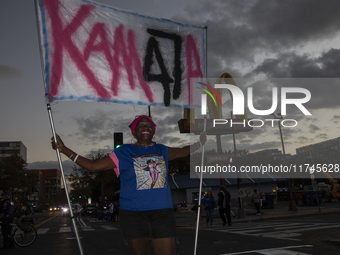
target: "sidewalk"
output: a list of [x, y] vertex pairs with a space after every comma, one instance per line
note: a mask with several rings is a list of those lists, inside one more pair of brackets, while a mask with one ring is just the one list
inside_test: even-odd
[[[246, 216], [245, 218], [237, 218], [238, 207], [231, 207], [236, 216], [235, 218], [232, 218], [232, 223], [246, 222], [253, 221], [260, 221], [267, 220], [280, 219], [294, 217], [300, 217], [314, 215], [322, 215], [332, 213], [340, 213], [340, 202], [335, 201], [329, 204], [325, 203], [321, 204], [319, 212], [319, 207], [315, 205], [311, 206], [302, 205], [297, 207], [297, 211], [288, 211], [288, 202], [280, 202], [271, 209], [261, 209], [261, 215], [256, 215], [256, 211], [254, 205], [248, 205], [243, 207], [245, 212]], [[189, 210], [187, 211], [175, 212], [177, 227], [191, 227], [196, 226], [196, 212]], [[213, 226], [222, 226], [222, 221], [219, 216], [218, 208], [216, 208], [214, 214]], [[202, 217], [200, 220], [200, 227], [206, 227], [205, 211], [202, 211], [201, 215]]]

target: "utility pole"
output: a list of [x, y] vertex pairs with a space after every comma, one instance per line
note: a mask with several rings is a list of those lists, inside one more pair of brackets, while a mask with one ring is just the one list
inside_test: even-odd
[[[287, 178], [288, 182], [288, 190], [290, 195], [289, 206], [289, 211], [297, 211], [297, 207], [294, 199], [293, 199], [291, 183], [290, 178]], [[280, 135], [281, 140], [282, 148], [284, 159], [284, 164], [286, 161], [286, 156], [284, 144], [283, 139], [282, 131], [281, 127], [281, 123], [280, 122], [278, 123]], [[274, 119], [283, 119], [281, 113], [277, 113], [279, 114], [272, 114], [274, 117]]]

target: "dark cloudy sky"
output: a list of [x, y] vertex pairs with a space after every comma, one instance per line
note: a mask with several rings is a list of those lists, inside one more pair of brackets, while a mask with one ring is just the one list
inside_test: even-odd
[[[313, 96], [306, 106], [313, 116], [305, 116], [296, 109], [284, 117], [298, 120], [299, 125], [294, 128], [282, 128], [287, 153], [295, 154], [295, 148], [338, 137], [340, 118], [338, 97], [340, 90], [338, 77], [340, 77], [340, 1], [336, 0], [319, 1], [313, 0], [257, 0], [223, 0], [215, 1], [197, 0], [167, 1], [159, 0], [135, 1], [101, 0], [99, 2], [119, 8], [131, 10], [142, 14], [171, 19], [175, 21], [208, 26], [208, 77], [217, 77], [226, 71], [235, 77], [254, 79], [254, 104], [270, 107], [271, 101], [270, 88], [264, 84], [256, 85], [256, 79], [275, 78], [310, 90]], [[0, 113], [0, 141], [21, 141], [27, 146], [29, 168], [44, 168], [57, 167], [55, 152], [50, 149], [51, 130], [44, 100], [44, 92], [33, 0], [2, 0], [0, 4], [0, 100], [1, 104]], [[112, 104], [79, 102], [60, 102], [52, 105], [54, 119], [57, 131], [69, 147], [83, 155], [99, 149], [111, 152], [113, 145], [112, 132], [123, 132], [126, 144], [132, 141], [127, 127], [135, 115], [147, 114], [147, 107]], [[183, 109], [170, 109], [162, 107], [151, 107], [152, 115], [157, 125], [156, 141], [172, 146], [182, 146], [191, 141], [187, 135], [179, 134], [177, 122], [182, 116]], [[236, 135], [238, 148], [253, 151], [276, 148], [282, 150], [277, 126], [273, 128], [267, 126], [248, 133]], [[222, 136], [223, 149], [232, 149], [232, 141], [230, 136]], [[225, 118], [229, 118], [230, 108], [224, 105]], [[213, 147], [213, 137], [209, 137], [208, 146]], [[64, 163], [68, 166], [73, 164], [64, 158]], [[272, 118], [262, 115], [261, 119]]]

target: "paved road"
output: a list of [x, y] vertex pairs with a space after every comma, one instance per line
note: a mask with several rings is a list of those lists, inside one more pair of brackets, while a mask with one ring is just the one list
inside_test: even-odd
[[[266, 212], [263, 216], [249, 215], [244, 219], [234, 219], [233, 227], [222, 227], [219, 217], [214, 219], [214, 227], [207, 228], [202, 219], [198, 238], [197, 255], [204, 254], [214, 255], [231, 254], [239, 254], [254, 255], [259, 254], [270, 255], [274, 254], [289, 255], [298, 254], [302, 255], [327, 254], [340, 254], [340, 246], [329, 241], [333, 239], [340, 239], [340, 228], [339, 204], [334, 204], [323, 207], [323, 213], [318, 212], [318, 208], [309, 208], [304, 212], [292, 214], [286, 210], [284, 205], [280, 208]], [[17, 255], [25, 251], [26, 254], [43, 255], [80, 254], [72, 223], [69, 217], [63, 217], [57, 213], [48, 213], [34, 216], [38, 234], [37, 240], [32, 246], [25, 248], [16, 247], [9, 251], [3, 253]], [[105, 253], [109, 252], [113, 254], [128, 254], [118, 223], [95, 219], [90, 217], [83, 217], [77, 225], [84, 254], [88, 255]], [[177, 247], [178, 254], [193, 254], [195, 242], [195, 224], [193, 211], [186, 213], [176, 213], [178, 225], [178, 235], [179, 243]]]

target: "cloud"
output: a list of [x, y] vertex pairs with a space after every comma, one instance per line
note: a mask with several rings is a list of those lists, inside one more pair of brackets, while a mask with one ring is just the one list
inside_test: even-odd
[[[208, 77], [218, 77], [226, 71], [234, 77], [245, 77], [251, 79], [255, 77], [262, 77], [296, 79], [290, 85], [288, 80], [279, 85], [274, 85], [279, 88], [291, 86], [309, 89], [312, 96], [311, 100], [303, 105], [312, 114], [319, 109], [335, 109], [340, 108], [340, 102], [337, 97], [340, 78], [340, 49], [326, 46], [328, 42], [340, 36], [340, 17], [337, 10], [340, 6], [340, 2], [335, 0], [328, 1], [324, 3], [317, 0], [303, 0], [299, 1], [289, 0], [282, 1], [276, 0], [270, 2], [262, 0], [254, 1], [226, 0], [212, 1], [198, 0], [188, 4], [181, 14], [174, 16], [173, 20], [207, 26], [208, 72]], [[272, 104], [271, 92], [273, 85], [262, 84], [254, 82], [254, 108], [259, 109], [269, 109]], [[308, 121], [305, 115], [295, 105], [287, 105], [287, 118], [299, 121]], [[282, 112], [280, 99], [275, 112]], [[310, 78], [302, 82], [301, 78]], [[230, 96], [223, 96], [224, 100]], [[253, 116], [247, 116], [251, 118], [258, 118]]]
[[7, 78], [19, 78], [23, 76], [21, 70], [14, 67], [8, 66], [10, 65], [4, 65], [0, 64], [0, 77]]
[[319, 139], [323, 140], [327, 140], [328, 139], [328, 135], [324, 133], [320, 134], [319, 134], [314, 137], [319, 140]]
[[[278, 55], [277, 58], [266, 59], [262, 62], [252, 71], [245, 76], [250, 77], [263, 74], [267, 77], [272, 78], [277, 82], [276, 86], [277, 87], [286, 86], [284, 87], [293, 86], [308, 89], [311, 94], [310, 102], [304, 103], [306, 109], [313, 114], [313, 109], [335, 109], [340, 107], [340, 102], [338, 99], [338, 90], [340, 82], [340, 49], [331, 49], [324, 52], [318, 57], [312, 57], [306, 54], [301, 56], [294, 52], [284, 53]], [[263, 105], [269, 105], [271, 102], [271, 97], [268, 97], [269, 93], [256, 93], [257, 100], [255, 103], [259, 102]], [[300, 118], [305, 116], [300, 113], [295, 106], [289, 106], [292, 110], [288, 111], [291, 115], [300, 114]], [[300, 99], [305, 95], [301, 94], [300, 93]], [[282, 85], [277, 85], [281, 81], [282, 81]], [[257, 86], [256, 89], [257, 89], [262, 86]], [[290, 94], [290, 98], [294, 98]]]
[[340, 71], [339, 67], [340, 63], [340, 49], [329, 49], [328, 51], [321, 53], [321, 57], [313, 57], [307, 54], [299, 55], [294, 51], [279, 54], [276, 58], [269, 58], [265, 59], [249, 74], [246, 76], [264, 74], [268, 77], [279, 78], [331, 78], [340, 77]]
[[315, 133], [317, 131], [322, 130], [320, 128], [313, 124], [310, 124], [309, 126], [309, 130], [311, 133]]
[[124, 126], [124, 124], [129, 123], [122, 120], [122, 114], [119, 112], [109, 111], [107, 112], [99, 110], [96, 110], [95, 113], [89, 116], [80, 115], [75, 117], [75, 121], [77, 125], [79, 131], [75, 133], [76, 136], [95, 146], [104, 141], [112, 141], [113, 133], [116, 132], [120, 132], [123, 130], [127, 130], [127, 125]]
[[210, 76], [216, 75], [227, 68], [230, 70], [237, 67], [240, 69], [253, 69], [251, 65], [255, 65], [259, 57], [262, 58], [269, 55], [275, 55], [296, 49], [300, 49], [309, 43], [318, 43], [324, 40], [330, 40], [339, 35], [340, 19], [338, 13], [340, 6], [340, 2], [336, 0], [331, 0], [326, 3], [316, 0], [302, 0], [298, 1], [290, 0], [281, 1], [277, 0], [268, 2], [263, 0], [256, 1], [228, 0], [210, 1], [198, 0], [188, 4], [183, 13], [172, 18], [175, 20], [207, 26], [208, 42], [208, 63]]
[[313, 139], [305, 136], [298, 136], [297, 138], [297, 142], [300, 144], [304, 144], [308, 143], [309, 144], [313, 142]]
[[333, 121], [334, 124], [336, 124], [340, 122], [340, 116], [338, 115], [334, 115], [332, 119], [330, 120]]

